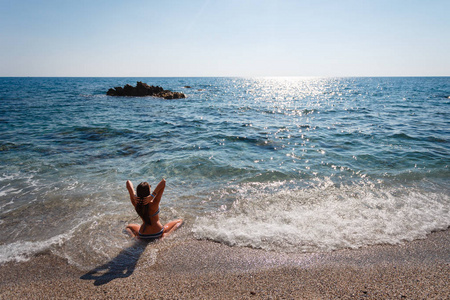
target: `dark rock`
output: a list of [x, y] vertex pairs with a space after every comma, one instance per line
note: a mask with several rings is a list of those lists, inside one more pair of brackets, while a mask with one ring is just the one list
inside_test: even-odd
[[141, 82], [137, 82], [136, 87], [126, 84], [123, 88], [121, 87], [110, 88], [106, 94], [110, 96], [130, 96], [139, 97], [148, 96], [159, 97], [167, 99], [176, 99], [187, 98], [183, 93], [168, 91], [170, 90], [165, 90], [161, 87], [157, 86], [149, 86], [148, 84]]
[[184, 86], [184, 88], [191, 88], [191, 86]]

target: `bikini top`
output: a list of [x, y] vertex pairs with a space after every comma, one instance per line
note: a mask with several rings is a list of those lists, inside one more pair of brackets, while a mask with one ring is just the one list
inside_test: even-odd
[[153, 217], [159, 214], [160, 210], [159, 206], [158, 209], [154, 214], [150, 215], [150, 217]]

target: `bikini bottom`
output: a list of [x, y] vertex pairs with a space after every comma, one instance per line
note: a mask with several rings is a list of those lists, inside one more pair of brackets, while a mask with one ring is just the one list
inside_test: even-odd
[[163, 235], [164, 231], [164, 228], [162, 228], [161, 231], [153, 234], [140, 234], [142, 233], [138, 232], [138, 237], [142, 239], [155, 239], [159, 238]]

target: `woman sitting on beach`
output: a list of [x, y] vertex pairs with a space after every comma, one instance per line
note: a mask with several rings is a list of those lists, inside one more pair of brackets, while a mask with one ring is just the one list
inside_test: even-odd
[[179, 219], [170, 222], [163, 226], [159, 220], [159, 204], [165, 188], [165, 181], [163, 178], [151, 194], [150, 191], [150, 186], [147, 182], [143, 182], [138, 185], [135, 193], [132, 182], [128, 180], [126, 184], [130, 197], [130, 199], [137, 213], [141, 218], [143, 222], [142, 225], [136, 224], [129, 224], [126, 228], [129, 233], [134, 237], [138, 237], [142, 239], [155, 239], [167, 236], [179, 227], [183, 221]]

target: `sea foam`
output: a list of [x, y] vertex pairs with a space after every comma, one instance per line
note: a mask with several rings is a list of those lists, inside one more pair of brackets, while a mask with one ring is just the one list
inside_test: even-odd
[[213, 213], [208, 216], [198, 217], [193, 227], [195, 238], [208, 239], [234, 246], [244, 246], [269, 250], [314, 252], [319, 251], [328, 251], [345, 248], [356, 248], [367, 245], [380, 244], [395, 244], [424, 237], [432, 231], [446, 229], [450, 224], [448, 204], [449, 199], [448, 195], [435, 192], [426, 192], [416, 188], [383, 187], [365, 184], [337, 186], [329, 182], [323, 182], [315, 187], [292, 189], [281, 183], [269, 185], [259, 184], [246, 184], [239, 187], [236, 201], [226, 210]]
[[31, 258], [36, 254], [44, 251], [48, 249], [54, 245], [61, 245], [70, 238], [71, 234], [62, 234], [53, 237], [47, 240], [33, 242], [31, 241], [18, 241], [8, 244], [0, 245], [0, 264], [10, 261], [16, 261], [20, 262], [27, 261]]

